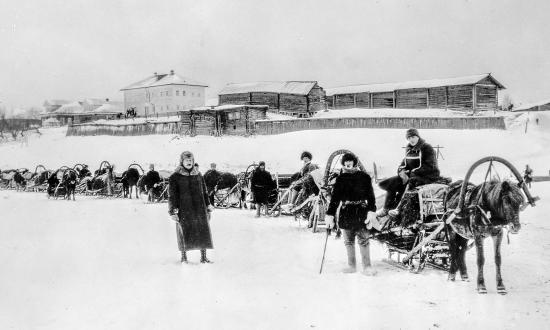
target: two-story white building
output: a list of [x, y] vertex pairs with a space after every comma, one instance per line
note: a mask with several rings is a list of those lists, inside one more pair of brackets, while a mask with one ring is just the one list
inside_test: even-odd
[[152, 115], [169, 113], [201, 106], [205, 105], [205, 94], [207, 85], [176, 74], [171, 70], [169, 74], [155, 74], [121, 89], [124, 94], [124, 109], [135, 108], [138, 115]]

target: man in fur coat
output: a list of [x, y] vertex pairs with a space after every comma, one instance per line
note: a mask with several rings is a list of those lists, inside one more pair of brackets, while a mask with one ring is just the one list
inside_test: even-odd
[[336, 179], [325, 220], [329, 229], [333, 227], [335, 223], [334, 217], [338, 208], [340, 208], [338, 220], [339, 228], [343, 230], [344, 242], [347, 251], [348, 263], [348, 267], [344, 269], [344, 273], [351, 273], [356, 271], [355, 239], [357, 239], [360, 248], [363, 270], [363, 274], [368, 275], [373, 275], [376, 273], [371, 267], [369, 244], [369, 235], [367, 231], [365, 223], [369, 212], [376, 212], [375, 198], [370, 175], [357, 168], [358, 159], [352, 153], [347, 153], [343, 155], [341, 162], [343, 166], [342, 172]]
[[436, 154], [432, 146], [419, 136], [418, 130], [411, 128], [406, 131], [406, 138], [408, 142], [405, 153], [405, 156], [398, 169], [398, 175], [391, 177], [380, 182], [379, 186], [387, 192], [383, 209], [379, 211], [377, 215], [381, 217], [388, 215], [394, 216], [398, 215], [398, 204], [401, 200], [406, 189], [413, 189], [418, 186], [436, 182], [440, 177], [440, 173], [438, 167]]
[[210, 214], [213, 210], [213, 206], [210, 204], [206, 187], [203, 177], [194, 166], [194, 157], [191, 152], [186, 151], [181, 154], [179, 165], [169, 179], [169, 213], [172, 219], [177, 222], [177, 230], [178, 246], [181, 253], [181, 263], [187, 263], [187, 256], [186, 251], [193, 250], [201, 250], [201, 263], [211, 263], [206, 254], [206, 249], [213, 249], [213, 244], [209, 224]]
[[[265, 162], [260, 160], [258, 167], [254, 171], [251, 178], [251, 189], [253, 193], [254, 198], [254, 202], [256, 205], [256, 217], [260, 217], [260, 210], [262, 205], [267, 205], [269, 200], [269, 196], [272, 191], [276, 188], [276, 185], [272, 178], [270, 173], [265, 170]], [[266, 216], [267, 214], [267, 206], [266, 207]]]

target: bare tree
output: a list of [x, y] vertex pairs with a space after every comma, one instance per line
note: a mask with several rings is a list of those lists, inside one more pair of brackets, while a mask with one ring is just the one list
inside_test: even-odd
[[514, 105], [513, 100], [509, 94], [504, 94], [501, 105], [503, 111], [510, 111], [513, 109]]

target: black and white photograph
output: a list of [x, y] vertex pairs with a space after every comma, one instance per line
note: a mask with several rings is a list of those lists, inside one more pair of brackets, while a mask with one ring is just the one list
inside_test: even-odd
[[550, 319], [550, 85], [550, 1], [490, 0], [264, 0], [162, 0], [157, 2], [140, 0], [3, 1], [0, 21], [0, 329], [343, 329], [547, 329]]

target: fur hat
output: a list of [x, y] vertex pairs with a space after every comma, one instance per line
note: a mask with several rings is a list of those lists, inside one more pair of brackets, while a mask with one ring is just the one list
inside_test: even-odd
[[354, 154], [350, 153], [346, 153], [342, 156], [341, 160], [341, 164], [343, 165], [348, 161], [353, 161], [353, 166], [356, 166], [358, 162], [358, 160], [356, 156]]
[[258, 165], [259, 166], [265, 166], [265, 162], [264, 161], [260, 161]]
[[420, 137], [418, 130], [414, 128], [411, 128], [406, 131], [406, 138], [408, 139], [410, 137], [415, 136]]
[[193, 154], [189, 151], [184, 151], [180, 156], [180, 165], [183, 165], [183, 161], [186, 159], [192, 159], [194, 164], [194, 158]]
[[312, 154], [310, 152], [306, 151], [302, 152], [302, 153], [300, 157], [300, 161], [301, 160], [305, 157], [310, 158], [308, 159], [312, 160]]

